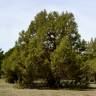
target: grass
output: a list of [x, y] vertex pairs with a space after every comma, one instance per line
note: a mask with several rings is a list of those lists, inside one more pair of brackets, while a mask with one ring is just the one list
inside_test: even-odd
[[96, 96], [96, 89], [92, 90], [92, 89], [86, 91], [72, 90], [61, 89], [57, 90], [53, 90], [45, 89], [41, 90], [37, 89], [17, 89], [14, 84], [10, 84], [6, 83], [3, 79], [0, 79], [0, 96]]

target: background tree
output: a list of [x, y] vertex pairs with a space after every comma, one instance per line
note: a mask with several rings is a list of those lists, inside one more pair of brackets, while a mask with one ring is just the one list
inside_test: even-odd
[[0, 78], [1, 76], [1, 65], [3, 61], [4, 55], [4, 54], [1, 48], [0, 51]]
[[90, 42], [88, 42], [87, 47], [87, 58], [88, 58], [86, 63], [90, 66], [90, 71], [91, 77], [90, 75], [91, 78], [90, 79], [91, 81], [95, 81], [96, 83], [96, 38], [93, 39], [92, 37]]

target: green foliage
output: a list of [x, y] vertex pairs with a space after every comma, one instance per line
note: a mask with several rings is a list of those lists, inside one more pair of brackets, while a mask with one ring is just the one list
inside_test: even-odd
[[88, 48], [87, 52], [89, 56], [89, 59], [94, 58], [96, 57], [96, 38], [94, 39], [92, 38], [90, 42], [88, 44]]
[[4, 56], [2, 49], [0, 49], [0, 78], [2, 73], [1, 69], [2, 63]]
[[[88, 81], [88, 79], [87, 78], [85, 83], [85, 78], [87, 77], [87, 73], [88, 69], [84, 64], [84, 61], [86, 61], [84, 53], [86, 52], [86, 43], [83, 39], [83, 41], [81, 41], [80, 36], [78, 32], [77, 25], [75, 21], [74, 15], [72, 13], [68, 13], [68, 12], [60, 14], [54, 11], [54, 12], [47, 13], [45, 9], [44, 11], [42, 11], [36, 15], [34, 20], [31, 23], [27, 31], [22, 31], [20, 34], [19, 38], [16, 43], [14, 48], [10, 50], [5, 54], [5, 58], [2, 67], [2, 69], [4, 72], [9, 81], [17, 81], [22, 85], [24, 85], [24, 87], [28, 87], [32, 88], [34, 85], [34, 81], [37, 80], [42, 79], [46, 81], [47, 82], [47, 86], [52, 87], [60, 87], [60, 81], [63, 79], [75, 80], [75, 83], [77, 83], [73, 86], [79, 86], [83, 85], [85, 86]], [[16, 77], [16, 78], [14, 77], [15, 75]]]
[[93, 37], [89, 43], [88, 41], [87, 48], [87, 52], [86, 50], [87, 56], [87, 62], [86, 60], [87, 65], [91, 66], [90, 67], [90, 81], [95, 81], [96, 83], [96, 38], [93, 39]]

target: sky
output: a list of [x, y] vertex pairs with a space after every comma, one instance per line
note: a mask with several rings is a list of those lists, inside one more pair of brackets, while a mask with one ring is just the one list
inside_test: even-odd
[[35, 15], [39, 12], [45, 9], [49, 12], [56, 11], [58, 11], [60, 13], [67, 10], [68, 12], [72, 12], [73, 13], [75, 17], [75, 21], [77, 22], [78, 26], [78, 31], [81, 36], [81, 38], [87, 40], [88, 42], [91, 38], [91, 37], [95, 38], [96, 36], [96, 0], [0, 0], [0, 48], [6, 52], [7, 51], [15, 45], [15, 41], [18, 40], [19, 34], [22, 30], [27, 30], [28, 27], [30, 23], [34, 18]]

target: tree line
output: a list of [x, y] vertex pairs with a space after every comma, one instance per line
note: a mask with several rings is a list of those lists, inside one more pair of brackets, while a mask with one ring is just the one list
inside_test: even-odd
[[78, 27], [73, 14], [69, 12], [62, 12], [60, 15], [59, 13], [54, 11], [54, 12], [47, 13], [46, 9], [43, 11], [39, 12], [32, 21], [27, 30], [25, 31], [20, 32], [19, 37], [15, 44], [16, 45], [4, 54], [1, 49], [0, 52], [0, 74], [1, 72], [3, 78], [6, 78], [6, 82], [7, 81], [11, 83], [17, 83], [21, 86], [23, 87], [32, 88], [36, 86], [36, 81], [44, 82], [45, 86], [57, 88], [58, 87], [70, 87], [74, 88], [77, 87], [82, 88], [87, 88], [90, 80], [96, 80], [96, 70], [95, 72], [96, 67], [95, 63], [96, 59], [96, 39], [93, 39], [89, 42], [82, 40], [78, 31]]

